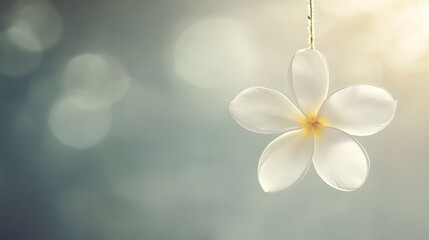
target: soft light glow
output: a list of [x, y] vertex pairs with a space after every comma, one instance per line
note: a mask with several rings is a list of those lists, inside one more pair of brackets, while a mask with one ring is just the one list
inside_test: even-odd
[[64, 75], [64, 85], [67, 90], [77, 90], [82, 91], [87, 94], [82, 100], [90, 105], [94, 104], [94, 101], [98, 101], [99, 107], [109, 107], [121, 99], [126, 94], [130, 79], [126, 70], [117, 60], [109, 56], [93, 54], [84, 54], [76, 57], [71, 60], [66, 67]]
[[384, 45], [376, 46], [377, 50], [381, 50], [386, 57], [386, 62], [395, 69], [404, 70], [409, 70], [419, 65], [420, 64], [419, 59], [427, 53], [429, 36], [429, 31], [426, 23], [429, 22], [429, 3], [425, 2], [416, 3], [414, 2], [404, 7], [396, 9], [386, 16], [379, 18], [375, 25], [375, 30], [381, 33], [382, 41], [378, 41]]
[[22, 8], [18, 8], [12, 15], [10, 21], [10, 26], [6, 32], [6, 34], [11, 43], [23, 50], [30, 51], [42, 51], [54, 45], [60, 37], [62, 33], [62, 21], [61, 17], [55, 8], [47, 1], [36, 1], [23, 6]]
[[191, 84], [198, 87], [205, 88], [218, 88], [230, 86], [244, 81], [247, 82], [255, 77], [256, 59], [255, 47], [252, 42], [252, 37], [249, 30], [244, 23], [234, 19], [222, 18], [199, 21], [191, 26], [183, 32], [176, 44], [175, 53], [175, 63], [176, 69], [180, 76]]
[[53, 106], [50, 113], [49, 122], [50, 127], [53, 133], [59, 141], [68, 146], [80, 149], [88, 148], [96, 145], [104, 139], [109, 131], [111, 126], [111, 113], [109, 108], [99, 108], [98, 105], [94, 106], [88, 105], [87, 94], [79, 92], [76, 92], [67, 94], [56, 102]]
[[6, 32], [6, 35], [11, 43], [22, 50], [33, 51], [40, 51], [43, 49], [42, 45], [40, 41], [37, 37], [28, 27], [29, 26], [25, 26], [18, 24], [16, 24], [8, 29]]

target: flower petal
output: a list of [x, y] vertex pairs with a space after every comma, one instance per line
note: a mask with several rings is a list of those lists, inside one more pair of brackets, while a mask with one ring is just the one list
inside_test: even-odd
[[330, 186], [339, 190], [346, 191], [352, 191], [357, 189], [362, 186], [366, 179], [369, 171], [369, 159], [365, 150], [353, 137], [335, 128], [323, 127], [318, 135], [315, 136], [313, 162], [316, 170], [320, 177]]
[[297, 183], [306, 173], [311, 162], [313, 151], [313, 135], [308, 133], [305, 129], [300, 129], [302, 130], [291, 131], [282, 135], [269, 144], [261, 155], [258, 168], [258, 178], [262, 189], [266, 192], [274, 192], [286, 189]]
[[329, 75], [328, 66], [324, 55], [319, 50], [305, 49], [301, 49], [296, 52], [289, 67], [288, 80], [289, 84], [293, 91], [295, 99], [303, 113], [309, 117], [316, 114], [323, 101], [325, 100], [328, 92], [329, 82]]
[[279, 92], [271, 89], [260, 87], [253, 87], [245, 90], [238, 94], [234, 100], [230, 103], [230, 111], [236, 122], [247, 130], [259, 133], [283, 133], [287, 131], [300, 128], [302, 119], [304, 118], [303, 114], [289, 101], [289, 99]]
[[318, 118], [323, 119], [327, 122], [323, 125], [337, 128], [349, 134], [359, 136], [365, 136], [373, 134], [385, 128], [393, 119], [396, 109], [397, 101], [393, 99], [389, 92], [383, 88], [371, 85], [356, 85], [354, 86], [346, 87], [334, 93], [326, 99], [318, 113]]

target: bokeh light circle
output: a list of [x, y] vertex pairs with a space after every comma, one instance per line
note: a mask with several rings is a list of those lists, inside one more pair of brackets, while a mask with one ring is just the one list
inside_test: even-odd
[[197, 87], [204, 88], [216, 88], [227, 87], [242, 82], [247, 81], [255, 77], [254, 71], [257, 64], [257, 56], [255, 46], [251, 32], [247, 25], [238, 20], [226, 18], [211, 19], [203, 20], [192, 25], [182, 33], [175, 46], [175, 66], [178, 73], [184, 80]]
[[49, 122], [50, 128], [57, 139], [65, 145], [79, 149], [85, 149], [96, 145], [102, 141], [105, 138], [111, 127], [111, 113], [109, 108], [100, 108], [98, 105], [90, 106], [86, 98], [87, 94], [79, 92], [73, 92], [66, 95], [58, 100], [53, 106], [50, 113]]
[[20, 49], [33, 52], [43, 51], [54, 45], [58, 41], [61, 36], [63, 28], [62, 19], [57, 10], [49, 2], [41, 0], [43, 1], [35, 1], [27, 4], [16, 10], [11, 16], [9, 27], [6, 31], [6, 34], [10, 42]]
[[94, 101], [98, 100], [99, 107], [109, 107], [121, 99], [126, 93], [128, 89], [130, 78], [125, 68], [115, 59], [109, 56], [93, 54], [84, 54], [76, 57], [71, 60], [66, 67], [64, 75], [64, 84], [66, 89], [76, 91], [74, 90], [82, 91], [88, 95], [84, 96], [83, 95], [84, 101], [88, 101], [90, 105], [94, 104]]

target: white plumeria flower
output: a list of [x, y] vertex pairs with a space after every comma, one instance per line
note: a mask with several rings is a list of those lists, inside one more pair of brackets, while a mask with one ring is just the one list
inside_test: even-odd
[[266, 147], [259, 160], [258, 177], [262, 189], [266, 192], [274, 192], [286, 189], [297, 183], [306, 173], [312, 161], [318, 174], [327, 184], [336, 189], [344, 191], [353, 191], [362, 186], [368, 176], [369, 168], [369, 159], [365, 150], [353, 136], [366, 136], [371, 135], [385, 128], [392, 120], [396, 110], [397, 102], [386, 89], [372, 85], [354, 85], [339, 90], [328, 96], [329, 75], [327, 63], [323, 54], [316, 50], [302, 49], [296, 52], [289, 66], [288, 81], [293, 91], [293, 103], [281, 93], [271, 89], [260, 87], [252, 87], [240, 92], [231, 103], [230, 108], [231, 113], [237, 123], [248, 130], [259, 133], [284, 133]]

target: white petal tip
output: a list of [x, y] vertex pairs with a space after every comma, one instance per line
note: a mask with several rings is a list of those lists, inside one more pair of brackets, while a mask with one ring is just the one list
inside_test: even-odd
[[270, 188], [265, 186], [265, 188], [262, 184], [261, 186], [262, 190], [266, 193], [274, 193], [282, 191], [283, 190], [271, 189]]
[[337, 190], [344, 192], [352, 192], [357, 190], [361, 188], [364, 184], [363, 182], [362, 184], [356, 187], [347, 189], [343, 188], [335, 187], [330, 185], [331, 187]]
[[270, 193], [269, 194], [271, 193], [275, 193], [280, 191], [276, 191], [264, 190], [264, 189], [262, 190], [266, 193]]
[[261, 190], [262, 188], [263, 192], [268, 193], [272, 192], [268, 190], [270, 189], [267, 189], [261, 186]]

